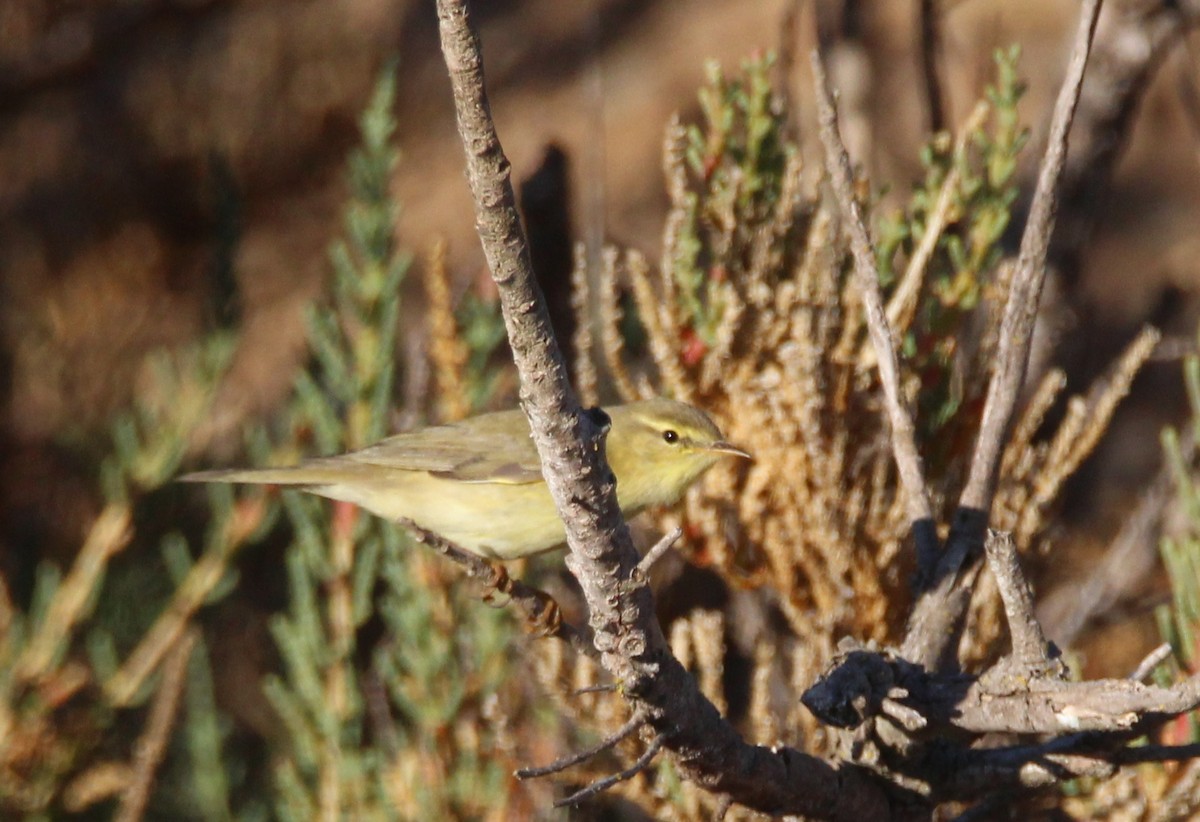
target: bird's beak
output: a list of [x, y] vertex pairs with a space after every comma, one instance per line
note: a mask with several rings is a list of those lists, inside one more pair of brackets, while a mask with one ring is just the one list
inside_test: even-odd
[[716, 441], [709, 444], [706, 450], [718, 453], [752, 460], [753, 458], [749, 453], [728, 442], [722, 441]]

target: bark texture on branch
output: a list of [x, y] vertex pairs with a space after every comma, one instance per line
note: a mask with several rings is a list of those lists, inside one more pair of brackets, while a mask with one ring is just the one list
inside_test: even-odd
[[590, 622], [602, 661], [636, 711], [641, 709], [686, 776], [713, 791], [728, 794], [737, 802], [768, 813], [801, 814], [830, 819], [887, 819], [887, 800], [877, 784], [855, 768], [841, 768], [795, 750], [748, 745], [720, 715], [671, 653], [656, 618], [649, 587], [630, 583], [639, 560], [616, 502], [614, 481], [604, 459], [601, 425], [580, 410], [550, 326], [545, 304], [535, 282], [511, 184], [510, 167], [495, 132], [485, 91], [480, 49], [464, 0], [437, 0], [442, 47], [451, 79], [459, 131], [467, 154], [467, 174], [474, 200], [480, 240], [499, 291], [506, 327], [520, 377], [522, 402], [529, 419], [547, 483], [565, 522], [569, 547], [568, 566], [579, 580], [590, 609]]
[[[1052, 137], [1004, 321], [1004, 338], [971, 474], [946, 550], [938, 555], [930, 504], [909, 417], [898, 390], [898, 364], [882, 304], [863, 216], [851, 193], [848, 162], [819, 58], [814, 58], [830, 174], [851, 233], [857, 275], [878, 357], [896, 457], [914, 525], [928, 561], [938, 567], [910, 625], [909, 641], [900, 655], [856, 648], [844, 653], [836, 666], [805, 695], [805, 704], [829, 725], [857, 729], [845, 761], [831, 763], [792, 749], [747, 745], [704, 696], [666, 644], [627, 529], [616, 503], [614, 482], [603, 454], [604, 416], [579, 410], [532, 271], [509, 177], [511, 173], [490, 118], [478, 43], [463, 0], [438, 0], [438, 16], [482, 243], [494, 277], [521, 381], [521, 394], [549, 487], [565, 523], [570, 551], [567, 560], [587, 599], [596, 650], [636, 717], [616, 738], [647, 728], [653, 742], [634, 767], [602, 783], [633, 775], [649, 765], [660, 747], [672, 755], [684, 777], [732, 801], [766, 813], [826, 819], [925, 819], [939, 800], [993, 795], [997, 789], [1040, 787], [1071, 776], [1109, 774], [1131, 753], [1123, 747], [1131, 737], [1200, 702], [1200, 677], [1166, 690], [1131, 681], [1067, 682], [1033, 615], [1028, 588], [1010, 545], [998, 534], [991, 554], [1014, 637], [1014, 654], [978, 678], [938, 670], [934, 664], [952, 647], [977, 563], [964, 570], [964, 561], [980, 557], [997, 466], [1022, 379], [1044, 267], [1070, 120], [1098, 11], [1099, 0], [1086, 0], [1068, 79], [1056, 110]], [[1051, 736], [1045, 743], [997, 749], [972, 749], [982, 735], [997, 732]], [[570, 756], [542, 771], [555, 771], [578, 760]], [[1186, 754], [1176, 749], [1157, 752], [1162, 759]]]

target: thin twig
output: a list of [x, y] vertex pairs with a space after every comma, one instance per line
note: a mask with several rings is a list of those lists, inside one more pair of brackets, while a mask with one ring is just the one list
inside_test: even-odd
[[891, 425], [891, 441], [906, 500], [906, 507], [913, 529], [919, 565], [923, 567], [934, 562], [938, 552], [938, 543], [929, 496], [915, 439], [914, 423], [901, 397], [899, 381], [899, 363], [882, 300], [873, 247], [860, 205], [854, 195], [850, 161], [840, 135], [835, 107], [819, 50], [813, 50], [811, 60], [817, 97], [820, 133], [825, 152], [829, 178], [850, 237], [856, 283], [862, 299], [870, 336], [875, 349], [888, 418]]
[[561, 772], [569, 768], [586, 761], [615, 746], [622, 741], [636, 733], [646, 722], [646, 711], [637, 711], [621, 728], [591, 747], [556, 760], [544, 766], [519, 769], [514, 772], [515, 777], [522, 780], [541, 777]]
[[669, 550], [682, 535], [683, 531], [681, 527], [676, 527], [670, 532], [663, 536], [642, 558], [634, 572], [634, 579], [646, 580], [652, 566]]
[[960, 498], [960, 507], [988, 510], [993, 497], [1000, 458], [1008, 430], [1024, 381], [1039, 301], [1047, 270], [1046, 261], [1059, 203], [1059, 188], [1067, 153], [1069, 130], [1078, 101], [1102, 0], [1084, 0], [1068, 70], [1055, 105], [1047, 147], [1040, 168], [1036, 186], [1001, 324], [995, 368], [986, 399], [979, 433], [967, 482]]
[[197, 638], [195, 628], [184, 633], [180, 642], [175, 645], [163, 664], [163, 675], [150, 710], [145, 729], [137, 741], [134, 756], [132, 780], [122, 795], [115, 822], [135, 822], [142, 817], [157, 769], [165, 753], [181, 695], [186, 684], [187, 665]]
[[501, 594], [509, 599], [523, 614], [528, 625], [543, 636], [552, 636], [567, 642], [580, 653], [596, 658], [598, 654], [586, 635], [576, 627], [561, 619], [561, 611], [555, 600], [548, 594], [511, 577], [503, 567], [495, 565], [464, 549], [436, 533], [423, 528], [410, 520], [400, 519], [398, 523], [412, 532], [418, 541], [431, 547], [440, 554], [463, 567], [469, 577], [480, 583], [485, 589], [485, 599], [495, 594]]
[[608, 789], [619, 782], [628, 780], [645, 770], [662, 748], [665, 741], [664, 737], [660, 735], [651, 742], [644, 753], [638, 758], [630, 768], [597, 781], [569, 796], [554, 802], [554, 807], [564, 807], [577, 804], [598, 794]]
[[1139, 682], [1146, 680], [1154, 671], [1160, 665], [1172, 655], [1172, 647], [1170, 643], [1164, 642], [1147, 654], [1127, 679]]
[[1050, 659], [1050, 646], [1034, 614], [1032, 590], [1020, 567], [1015, 544], [1010, 532], [1005, 531], [989, 530], [985, 546], [989, 566], [996, 581], [1004, 607], [1011, 637], [1013, 657], [1020, 663], [1027, 666], [1045, 665]]

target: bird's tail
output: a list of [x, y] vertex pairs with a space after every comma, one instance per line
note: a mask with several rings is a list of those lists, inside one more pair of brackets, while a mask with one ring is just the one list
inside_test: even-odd
[[330, 471], [313, 466], [303, 466], [255, 469], [231, 469], [209, 470], [189, 473], [179, 477], [178, 482], [212, 482], [250, 484], [266, 484], [300, 486], [322, 485], [335, 480]]

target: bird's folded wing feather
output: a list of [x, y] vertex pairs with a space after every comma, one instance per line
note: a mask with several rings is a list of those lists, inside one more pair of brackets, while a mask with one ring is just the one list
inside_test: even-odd
[[520, 484], [542, 481], [540, 461], [523, 413], [519, 410], [484, 415], [463, 422], [427, 428], [394, 436], [345, 457], [356, 462], [404, 470], [427, 471], [434, 475], [464, 482]]

